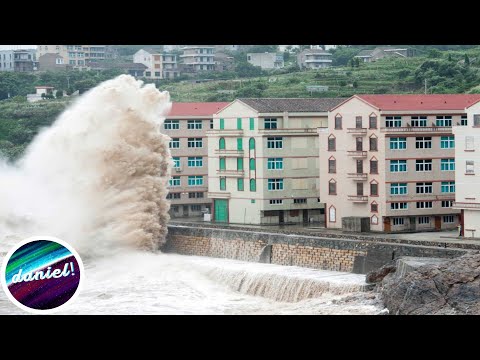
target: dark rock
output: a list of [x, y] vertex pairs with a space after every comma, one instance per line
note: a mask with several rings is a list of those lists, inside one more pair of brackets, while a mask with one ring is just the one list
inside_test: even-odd
[[396, 265], [394, 264], [386, 264], [380, 268], [375, 270], [370, 271], [366, 276], [366, 282], [370, 284], [373, 283], [378, 283], [380, 282], [389, 274], [396, 271]]
[[472, 252], [455, 259], [426, 265], [413, 269], [401, 276], [391, 273], [385, 277], [380, 285], [381, 298], [391, 314], [406, 315], [424, 315], [433, 314], [437, 315], [452, 314], [480, 314], [480, 252]]

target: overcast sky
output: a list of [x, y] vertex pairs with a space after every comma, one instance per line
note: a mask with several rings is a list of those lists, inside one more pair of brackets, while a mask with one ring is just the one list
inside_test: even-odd
[[21, 49], [36, 49], [36, 45], [0, 45], [0, 50]]

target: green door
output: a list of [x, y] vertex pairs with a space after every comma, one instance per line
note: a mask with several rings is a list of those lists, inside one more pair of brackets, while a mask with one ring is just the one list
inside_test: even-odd
[[214, 200], [215, 206], [215, 222], [227, 222], [228, 220], [228, 201], [225, 199], [217, 199], [219, 200]]

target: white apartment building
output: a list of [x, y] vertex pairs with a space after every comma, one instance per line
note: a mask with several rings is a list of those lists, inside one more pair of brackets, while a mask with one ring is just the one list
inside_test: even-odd
[[208, 165], [208, 196], [212, 201], [213, 221], [218, 222], [225, 222], [247, 224], [267, 224], [304, 223], [323, 220], [323, 207], [318, 198], [318, 145], [317, 127], [327, 127], [328, 110], [340, 103], [344, 99], [238, 99], [234, 101], [213, 116], [213, 129], [207, 131], [209, 160]]
[[76, 70], [88, 70], [88, 64], [90, 61], [95, 62], [95, 61], [108, 59], [114, 57], [114, 53], [108, 45], [37, 45], [37, 59], [46, 54], [59, 54], [63, 59], [63, 63]]
[[183, 48], [183, 53], [180, 57], [183, 62], [182, 69], [187, 72], [211, 71], [215, 70], [215, 46], [204, 46], [188, 46]]
[[153, 49], [141, 49], [134, 54], [133, 58], [133, 62], [137, 64], [144, 64], [147, 68], [144, 72], [144, 77], [151, 79], [167, 79], [174, 78], [179, 76], [179, 71], [177, 65], [177, 56], [173, 54], [164, 53], [160, 53]]
[[252, 65], [260, 67], [264, 70], [279, 69], [284, 67], [284, 62], [283, 53], [271, 53], [265, 52], [267, 53], [247, 53], [247, 61]]

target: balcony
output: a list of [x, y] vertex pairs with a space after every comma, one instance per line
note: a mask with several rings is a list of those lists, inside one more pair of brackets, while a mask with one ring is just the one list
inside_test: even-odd
[[347, 132], [355, 136], [366, 136], [367, 134], [367, 128], [349, 128], [348, 127]]
[[366, 181], [367, 179], [368, 174], [366, 173], [348, 173], [348, 178], [349, 178], [355, 181]]
[[429, 133], [433, 132], [444, 133], [452, 133], [452, 127], [442, 127], [438, 126], [424, 127], [413, 127], [409, 126], [411, 127], [386, 127], [380, 129], [382, 133]]
[[275, 129], [260, 129], [259, 128], [258, 133], [263, 136], [273, 136], [292, 135], [297, 134], [301, 135], [308, 134], [316, 134], [318, 133], [317, 128], [277, 128]]
[[356, 203], [367, 203], [368, 201], [368, 196], [362, 195], [348, 195], [348, 200], [353, 202]]
[[453, 209], [467, 209], [480, 210], [480, 203], [474, 203], [458, 202], [454, 202], [452, 206]]
[[220, 169], [222, 170], [217, 170], [217, 175], [220, 176], [230, 177], [239, 178], [243, 178], [244, 176], [244, 170], [230, 170]]
[[348, 155], [349, 156], [353, 158], [366, 158], [367, 156], [367, 151], [347, 151]]
[[218, 155], [229, 156], [240, 156], [242, 157], [244, 153], [244, 150], [239, 150], [215, 149], [214, 153]]
[[215, 136], [228, 137], [239, 137], [243, 136], [245, 130], [241, 129], [214, 129], [212, 130], [207, 130], [206, 132], [207, 136], [211, 135]]
[[231, 197], [231, 193], [229, 192], [208, 192], [207, 195], [208, 198], [211, 199], [228, 199]]

